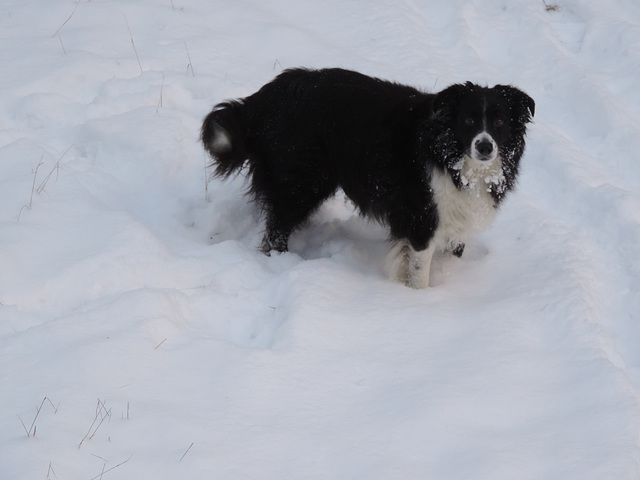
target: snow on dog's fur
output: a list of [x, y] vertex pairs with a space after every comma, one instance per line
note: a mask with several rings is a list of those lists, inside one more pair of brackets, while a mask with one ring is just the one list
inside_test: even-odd
[[341, 187], [363, 215], [374, 218], [387, 225], [390, 231], [391, 246], [385, 268], [392, 278], [414, 288], [428, 287], [431, 259], [437, 248], [444, 248], [461, 257], [469, 236], [489, 226], [501, 201], [514, 186], [525, 144], [526, 126], [534, 114], [535, 104], [529, 96], [515, 87], [502, 85], [489, 88], [470, 83], [452, 85], [436, 95], [342, 69], [305, 70], [293, 69], [284, 72], [251, 96], [218, 104], [203, 122], [201, 133], [203, 144], [213, 158], [217, 175], [226, 177], [248, 164], [251, 179], [250, 193], [266, 214], [266, 230], [262, 244], [264, 253], [287, 250], [289, 236], [328, 198]]

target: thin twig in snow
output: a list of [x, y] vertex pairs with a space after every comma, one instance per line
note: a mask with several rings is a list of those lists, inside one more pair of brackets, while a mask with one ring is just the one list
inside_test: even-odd
[[57, 410], [59, 409], [60, 403], [56, 406], [54, 406], [54, 405], [48, 397], [45, 397], [45, 398], [49, 403], [53, 409], [55, 415], [56, 413], [57, 415]]
[[57, 35], [59, 40], [64, 53], [66, 56], [67, 52], [63, 42], [62, 41], [61, 37], [59, 34]]
[[165, 76], [163, 71], [162, 73], [162, 82], [161, 86], [159, 99], [158, 104], [156, 110], [156, 114], [159, 114], [159, 110], [163, 105], [163, 91], [165, 80]]
[[543, 4], [545, 5], [545, 10], [548, 12], [554, 11], [559, 11], [561, 10], [559, 5], [555, 4], [547, 4], [547, 2], [543, 0]]
[[176, 8], [174, 4], [173, 0], [171, 0], [171, 3], [170, 1], [173, 10], [178, 10], [178, 11], [183, 12], [184, 12], [184, 7], [179, 7], [181, 8], [177, 9]]
[[187, 45], [186, 41], [184, 41], [184, 44], [186, 51], [189, 63], [188, 63], [186, 71], [187, 77], [188, 75], [189, 70], [190, 68], [193, 77], [195, 77], [195, 73], [194, 72], [192, 63], [191, 59]]
[[184, 453], [180, 459], [179, 461], [181, 462], [182, 460], [190, 450], [193, 447], [194, 443], [192, 442], [188, 448]]
[[53, 38], [57, 36], [59, 40], [64, 53], [66, 55], [67, 53], [66, 49], [62, 40], [61, 37], [60, 33], [62, 29], [70, 20], [73, 16], [78, 6], [79, 6], [80, 0], [77, 0], [73, 9], [70, 15], [69, 16], [52, 36], [51, 38]]
[[87, 432], [78, 445], [79, 449], [87, 439], [90, 440], [94, 437], [100, 427], [106, 418], [111, 418], [111, 409], [107, 410], [105, 404], [99, 398], [96, 407], [96, 413], [93, 421]]
[[51, 480], [50, 474], [54, 474], [53, 475], [56, 479], [58, 478], [52, 466], [52, 463], [50, 462], [48, 467], [47, 476], [47, 480]]
[[34, 192], [39, 194], [43, 192], [54, 171], [56, 172], [56, 180], [57, 182], [60, 166], [60, 162], [62, 159], [73, 146], [74, 145], [70, 145], [57, 160], [52, 169], [36, 189], [35, 186], [39, 169], [44, 163], [41, 159], [45, 158], [43, 153], [34, 171], [34, 174], [29, 202], [21, 207], [16, 217], [16, 221], [19, 222], [24, 209], [31, 210], [33, 203]]
[[56, 31], [52, 36], [51, 38], [54, 38], [70, 20], [73, 16], [78, 6], [79, 6], [80, 0], [77, 0], [73, 9], [70, 15]]
[[23, 421], [19, 415], [17, 415], [17, 416], [21, 423], [28, 437], [30, 437], [30, 432], [27, 428]]
[[125, 20], [130, 37], [131, 42], [140, 70], [141, 73], [143, 73], [143, 69], [140, 60], [134, 41], [128, 22], [126, 15], [123, 15]]
[[33, 197], [35, 190], [35, 184], [38, 172], [39, 167], [43, 164], [42, 160], [44, 156], [44, 154], [43, 154], [40, 159], [35, 169], [34, 174], [31, 191], [30, 199], [28, 204], [22, 206], [19, 211], [17, 216], [17, 220], [19, 223], [21, 215], [21, 214], [24, 209], [31, 210], [33, 201]]
[[101, 479], [104, 474], [109, 472], [117, 468], [126, 463], [132, 458], [133, 454], [131, 456], [124, 461], [106, 470], [104, 470], [104, 465], [102, 472], [98, 475], [90, 479], [91, 480]]
[[19, 415], [17, 416], [22, 424], [24, 429], [27, 434], [27, 437], [35, 437], [36, 433], [36, 422], [45, 403], [47, 400], [54, 410], [54, 414], [56, 414], [59, 407], [54, 406], [50, 399], [46, 395], [42, 401], [40, 405], [37, 407], [36, 414], [29, 429], [26, 428], [26, 426]]
[[63, 153], [58, 159], [53, 168], [41, 183], [37, 189], [36, 188], [36, 193], [40, 194], [45, 188], [48, 182], [54, 171], [56, 172], [56, 183], [57, 181], [59, 172], [60, 162], [62, 159], [73, 146], [74, 145], [70, 145]]

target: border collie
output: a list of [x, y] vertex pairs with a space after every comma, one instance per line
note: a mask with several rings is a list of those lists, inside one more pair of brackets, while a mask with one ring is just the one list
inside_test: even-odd
[[504, 197], [514, 186], [525, 144], [526, 124], [531, 122], [535, 107], [534, 100], [516, 87], [501, 85], [489, 88], [470, 83], [455, 84], [436, 94], [341, 69], [291, 69], [285, 71], [251, 96], [218, 104], [202, 123], [201, 140], [213, 159], [214, 175], [227, 177], [247, 164], [251, 182], [248, 191], [266, 216], [266, 230], [262, 243], [263, 253], [287, 251], [289, 235], [304, 223], [323, 202], [341, 188], [363, 215], [377, 220], [389, 227], [391, 245], [385, 269], [391, 278], [414, 288], [428, 287], [431, 260], [436, 249], [445, 249], [460, 257], [469, 236], [488, 227]]

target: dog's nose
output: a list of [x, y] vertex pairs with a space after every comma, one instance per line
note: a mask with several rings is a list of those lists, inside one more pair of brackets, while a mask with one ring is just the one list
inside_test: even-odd
[[490, 156], [492, 154], [493, 150], [493, 146], [491, 142], [484, 140], [480, 141], [480, 140], [476, 142], [475, 147], [477, 151], [481, 156], [486, 157]]

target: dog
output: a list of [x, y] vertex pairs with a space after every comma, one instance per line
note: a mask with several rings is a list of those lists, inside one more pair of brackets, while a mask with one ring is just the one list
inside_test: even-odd
[[286, 70], [249, 97], [217, 104], [203, 121], [200, 139], [213, 160], [214, 175], [225, 178], [246, 167], [251, 180], [248, 192], [264, 213], [267, 226], [261, 246], [264, 253], [287, 251], [289, 235], [302, 225], [320, 205], [340, 188], [364, 216], [375, 219], [388, 227], [391, 240], [384, 269], [392, 279], [417, 289], [429, 286], [429, 273], [432, 257], [437, 249], [447, 250], [460, 258], [470, 235], [488, 228], [505, 196], [514, 188], [525, 145], [526, 129], [535, 112], [535, 101], [520, 89], [507, 85], [499, 85], [489, 88], [472, 83], [454, 84], [436, 94], [337, 68], [314, 70], [298, 68]]

